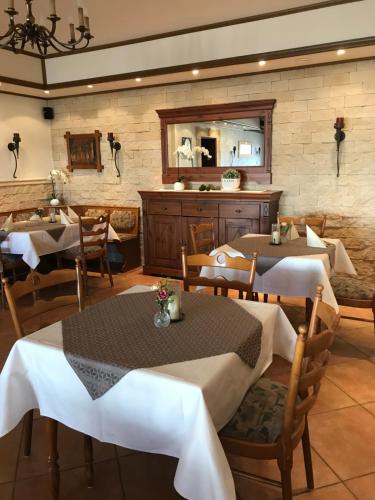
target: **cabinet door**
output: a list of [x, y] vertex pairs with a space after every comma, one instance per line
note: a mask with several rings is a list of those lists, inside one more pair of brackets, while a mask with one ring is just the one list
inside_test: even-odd
[[177, 269], [181, 268], [181, 217], [168, 215], [148, 215], [148, 232], [147, 236], [148, 248], [148, 265], [169, 268], [173, 268]]
[[189, 255], [194, 253], [191, 239], [190, 230], [190, 224], [213, 223], [214, 228], [215, 240], [215, 247], [219, 246], [219, 227], [217, 218], [199, 217], [183, 217], [183, 241], [184, 245], [187, 245]]
[[228, 218], [224, 219], [220, 219], [220, 245], [227, 243], [236, 239], [246, 234], [251, 233], [259, 233], [259, 219], [231, 219]]

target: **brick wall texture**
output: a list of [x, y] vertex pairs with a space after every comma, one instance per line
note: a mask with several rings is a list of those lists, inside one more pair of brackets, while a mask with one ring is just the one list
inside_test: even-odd
[[[370, 60], [209, 81], [183, 84], [56, 100], [52, 103], [56, 117], [52, 124], [53, 159], [56, 168], [65, 168], [67, 155], [64, 135], [67, 130], [73, 133], [93, 132], [96, 128], [102, 132], [102, 161], [105, 167], [103, 173], [75, 171], [69, 184], [65, 185], [65, 197], [72, 203], [100, 203], [137, 206], [141, 204], [137, 190], [161, 187], [161, 157], [159, 120], [155, 109], [273, 98], [278, 100], [273, 114], [272, 189], [282, 189], [281, 214], [315, 214], [324, 213], [328, 215], [327, 236], [342, 238], [359, 272], [375, 276], [375, 60]], [[342, 145], [341, 176], [336, 178], [336, 155], [333, 124], [337, 116], [345, 117], [346, 139]], [[112, 131], [123, 146], [120, 156], [121, 179], [117, 180], [106, 137], [107, 131]], [[249, 184], [250, 189], [266, 188]]]

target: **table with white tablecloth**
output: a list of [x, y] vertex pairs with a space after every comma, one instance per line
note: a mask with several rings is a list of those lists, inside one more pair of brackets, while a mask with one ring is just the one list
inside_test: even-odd
[[[161, 366], [153, 368], [132, 370], [104, 395], [94, 401], [67, 361], [63, 351], [61, 322], [54, 324], [16, 342], [9, 355], [0, 377], [0, 437], [13, 429], [28, 410], [38, 407], [42, 415], [47, 416], [83, 433], [90, 435], [102, 441], [137, 450], [168, 455], [179, 458], [174, 481], [175, 488], [185, 498], [195, 500], [236, 500], [233, 478], [217, 433], [233, 416], [249, 387], [258, 379], [271, 363], [273, 354], [277, 354], [290, 361], [293, 359], [296, 335], [286, 316], [278, 305], [236, 300], [237, 303], [262, 323], [261, 352], [254, 369], [245, 364], [237, 354], [231, 353]], [[125, 293], [149, 291], [150, 287], [136, 286]]]
[[[23, 222], [13, 224], [17, 231], [10, 231], [5, 240], [1, 242], [1, 251], [4, 253], [18, 254], [31, 269], [35, 269], [38, 265], [40, 261], [40, 257], [46, 255], [62, 251], [79, 245], [79, 227], [78, 223], [68, 224], [58, 240], [56, 240], [49, 234], [47, 230], [32, 230], [32, 224], [25, 225]], [[109, 225], [108, 238], [110, 240], [119, 239], [113, 227]], [[54, 225], [45, 222], [46, 229]]]
[[[316, 293], [316, 286], [321, 283], [324, 287], [322, 300], [338, 310], [338, 305], [331, 286], [329, 278], [332, 272], [341, 272], [355, 275], [356, 271], [341, 241], [337, 239], [323, 238], [324, 242], [335, 245], [335, 256], [333, 269], [331, 269], [329, 254], [322, 254], [285, 257], [262, 275], [256, 274], [253, 291], [257, 292], [282, 296], [309, 298], [313, 300]], [[247, 281], [248, 272], [229, 269], [204, 267], [201, 271], [201, 276], [211, 278], [220, 276], [229, 280]], [[230, 242], [211, 251], [211, 255], [223, 251], [234, 257], [244, 255], [240, 252], [232, 248]], [[263, 236], [265, 235], [247, 234], [243, 238]]]

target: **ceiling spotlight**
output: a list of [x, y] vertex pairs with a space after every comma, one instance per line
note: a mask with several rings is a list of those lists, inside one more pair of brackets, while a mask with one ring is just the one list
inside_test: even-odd
[[261, 60], [258, 62], [259, 66], [265, 66], [266, 65], [266, 61], [265, 60]]
[[338, 49], [337, 51], [337, 55], [340, 56], [344, 55], [346, 54], [346, 50], [344, 49]]
[[139, 83], [140, 82], [142, 81], [142, 78], [138, 77], [134, 79], [136, 80], [135, 81]]
[[195, 76], [199, 75], [199, 70], [198, 69], [194, 69], [193, 71], [192, 69], [192, 74]]
[[88, 87], [86, 88], [92, 89], [94, 86], [92, 84], [90, 84], [86, 86]]
[[44, 90], [44, 91], [45, 94], [49, 94], [51, 92], [48, 90]]

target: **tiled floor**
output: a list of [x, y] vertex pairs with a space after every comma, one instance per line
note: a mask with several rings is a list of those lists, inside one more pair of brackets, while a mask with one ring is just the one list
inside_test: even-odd
[[[375, 498], [375, 340], [372, 324], [343, 319], [339, 328], [333, 350], [333, 356], [321, 389], [320, 397], [309, 418], [316, 486], [314, 492], [306, 492], [303, 462], [301, 449], [297, 448], [294, 458], [293, 485], [295, 492], [301, 500], [351, 499], [370, 500]], [[86, 488], [82, 443], [82, 436], [67, 428], [59, 426], [59, 441], [61, 476], [61, 500], [169, 500], [181, 498], [173, 489], [173, 480], [177, 460], [167, 457], [135, 452], [100, 443], [95, 443], [95, 487], [91, 489]], [[36, 418], [33, 427], [32, 456], [26, 460], [22, 453], [22, 425], [0, 440], [0, 500], [49, 500], [48, 490], [45, 435], [43, 418]], [[136, 284], [154, 284], [157, 278], [144, 276], [138, 270], [130, 273], [115, 276], [115, 288], [109, 289], [107, 281], [91, 277], [90, 303], [94, 303]], [[241, 477], [235, 477], [239, 497], [243, 500], [273, 500], [281, 498], [280, 489]], [[0, 312], [0, 368], [4, 362], [15, 339], [8, 312]], [[238, 467], [274, 479], [278, 479], [278, 469], [274, 462], [244, 462], [232, 458], [231, 462]], [[268, 371], [267, 376], [287, 382], [290, 365], [280, 358], [276, 358]], [[303, 319], [302, 301], [283, 300], [283, 306], [294, 325]], [[57, 320], [70, 312], [67, 307], [65, 311], [58, 311], [48, 318], [49, 323]], [[47, 318], [40, 318], [41, 326], [46, 323]], [[359, 315], [367, 313], [351, 310]]]

